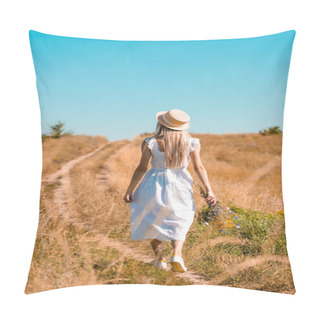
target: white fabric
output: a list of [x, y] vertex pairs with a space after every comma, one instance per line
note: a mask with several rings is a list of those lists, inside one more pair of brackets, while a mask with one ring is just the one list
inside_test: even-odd
[[[172, 169], [166, 167], [165, 157], [165, 153], [160, 151], [157, 142], [155, 138], [146, 138], [147, 142], [152, 154], [151, 163], [151, 168], [145, 175], [131, 198], [134, 200], [130, 204], [130, 213], [131, 235], [131, 240], [156, 239], [164, 241], [177, 240], [185, 240], [186, 235], [193, 221], [195, 212], [195, 206], [193, 198], [193, 180], [191, 175], [187, 169], [190, 159], [189, 155], [185, 166]], [[189, 149], [191, 153], [200, 143], [199, 138], [190, 138], [189, 143]]]

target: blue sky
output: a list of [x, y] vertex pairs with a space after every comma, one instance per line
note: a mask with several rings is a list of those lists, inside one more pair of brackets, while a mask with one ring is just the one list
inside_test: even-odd
[[42, 133], [48, 132], [50, 125], [60, 121], [65, 122], [67, 130], [72, 130], [75, 134], [104, 135], [111, 141], [122, 139], [130, 139], [136, 134], [154, 131], [156, 124], [155, 113], [175, 108], [185, 110], [191, 117], [190, 133], [231, 133], [254, 132], [273, 126], [283, 127], [283, 113], [292, 46], [295, 30], [260, 37], [226, 40], [156, 41], [126, 41], [77, 38], [50, 35], [30, 30], [29, 35], [36, 75], [41, 113]]

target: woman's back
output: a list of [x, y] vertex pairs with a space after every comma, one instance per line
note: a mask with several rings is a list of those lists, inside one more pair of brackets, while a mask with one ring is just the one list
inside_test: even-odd
[[168, 168], [166, 163], [166, 159], [165, 152], [163, 144], [163, 138], [159, 137], [154, 137], [146, 138], [147, 145], [151, 151], [152, 156], [151, 159], [151, 167], [155, 169], [183, 169], [187, 167], [189, 163], [190, 159], [190, 152], [192, 152], [200, 142], [198, 138], [189, 137], [188, 148], [188, 156], [186, 160], [184, 165], [176, 168]]

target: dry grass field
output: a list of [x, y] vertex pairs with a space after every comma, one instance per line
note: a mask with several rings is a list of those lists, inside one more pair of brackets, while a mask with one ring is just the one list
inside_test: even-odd
[[[201, 158], [207, 170], [212, 187], [219, 201], [233, 209], [237, 216], [241, 228], [223, 235], [198, 219], [205, 205], [197, 187], [198, 180], [190, 164], [188, 169], [194, 179], [194, 198], [197, 210], [194, 222], [188, 234], [183, 252], [188, 272], [179, 274], [166, 270], [155, 269], [149, 262], [154, 258], [149, 241], [130, 241], [130, 205], [123, 202], [122, 198], [140, 158], [140, 147], [143, 139], [152, 135], [147, 133], [128, 140], [109, 142], [104, 137], [72, 136], [43, 140], [43, 171], [40, 204], [39, 224], [25, 293], [29, 294], [47, 290], [82, 285], [132, 283], [136, 284], [183, 285], [199, 284], [227, 286], [291, 294], [295, 293], [290, 264], [286, 248], [285, 226], [283, 209], [281, 178], [281, 157], [282, 135], [263, 136], [259, 134], [190, 134], [201, 141]], [[168, 260], [171, 254], [171, 243], [166, 242], [163, 247]]]
[[86, 154], [100, 146], [108, 142], [108, 141], [104, 136], [100, 136], [94, 137], [83, 135], [66, 135], [59, 138], [60, 139], [50, 138], [46, 138], [42, 145], [42, 151], [43, 157], [42, 161], [43, 165], [42, 173], [44, 176], [50, 173], [56, 172], [61, 166], [69, 161], [74, 159], [82, 155]]

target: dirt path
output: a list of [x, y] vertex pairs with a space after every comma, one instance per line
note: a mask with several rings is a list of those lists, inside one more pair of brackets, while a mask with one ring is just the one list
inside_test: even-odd
[[242, 187], [252, 188], [254, 185], [256, 181], [257, 181], [263, 176], [269, 172], [274, 168], [281, 165], [281, 156], [277, 156], [279, 155], [275, 156], [265, 164], [265, 165], [258, 169], [254, 172], [243, 182]]
[[89, 153], [85, 154], [74, 159], [63, 165], [61, 169], [49, 175], [44, 179], [42, 181], [42, 187], [47, 183], [54, 183], [58, 181], [60, 185], [56, 189], [54, 195], [54, 203], [56, 204], [58, 213], [65, 221], [70, 218], [70, 211], [68, 207], [68, 203], [69, 199], [72, 199], [71, 190], [71, 183], [69, 173], [72, 168], [77, 164], [100, 151], [104, 147], [110, 143], [102, 145]]
[[109, 142], [103, 145], [88, 153], [74, 159], [65, 164], [60, 170], [49, 175], [44, 179], [42, 181], [42, 186], [47, 183], [52, 183], [59, 182], [59, 185], [56, 189], [54, 195], [54, 202], [57, 207], [57, 212], [65, 221], [74, 222], [75, 218], [73, 216], [71, 219], [71, 206], [68, 206], [68, 202], [73, 201], [73, 195], [71, 189], [70, 172], [75, 165], [88, 158], [94, 155], [100, 151], [106, 146], [110, 146], [110, 152], [114, 152], [125, 141], [119, 140], [121, 141]]
[[219, 275], [214, 279], [210, 283], [214, 285], [219, 285], [225, 280], [231, 276], [238, 274], [239, 272], [244, 270], [250, 267], [254, 267], [262, 263], [270, 261], [276, 261], [284, 263], [289, 263], [289, 261], [288, 257], [282, 256], [267, 255], [263, 255], [256, 258], [249, 258], [238, 264], [229, 268]]
[[[117, 239], [104, 237], [99, 240], [99, 244], [107, 246], [115, 249], [120, 252], [123, 257], [129, 257], [147, 264], [150, 264], [154, 258], [153, 256], [150, 256], [140, 252], [134, 247], [134, 245], [131, 246]], [[175, 276], [189, 281], [195, 284], [210, 284], [210, 282], [206, 280], [206, 278], [193, 272], [188, 270], [187, 272], [183, 273], [176, 273]], [[170, 272], [170, 265], [169, 262], [166, 270]]]
[[112, 143], [107, 143], [103, 145], [102, 145], [89, 153], [85, 154], [74, 159], [68, 162], [64, 165], [63, 164], [62, 168], [55, 172], [49, 175], [41, 181], [51, 183], [56, 181], [59, 177], [60, 176], [62, 177], [68, 174], [73, 167], [80, 162], [89, 157], [100, 151], [101, 149], [107, 145], [111, 144]]
[[[103, 191], [104, 190], [109, 186], [110, 182], [110, 176], [111, 174], [109, 166], [110, 161], [112, 161], [122, 149], [127, 148], [130, 144], [130, 142], [126, 142], [126, 139], [125, 142], [120, 144], [113, 154], [108, 157], [107, 158], [99, 173], [96, 177], [97, 184], [96, 184], [98, 189]], [[118, 141], [114, 142], [115, 143]]]

